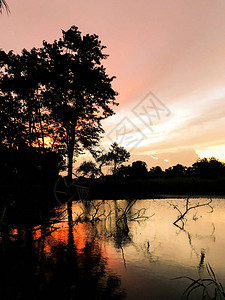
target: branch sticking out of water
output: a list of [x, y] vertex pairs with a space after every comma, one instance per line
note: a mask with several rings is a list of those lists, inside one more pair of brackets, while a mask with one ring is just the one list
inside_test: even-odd
[[184, 228], [184, 219], [187, 214], [190, 210], [199, 208], [200, 207], [206, 206], [210, 207], [211, 211], [212, 212], [213, 212], [213, 208], [210, 204], [212, 203], [212, 199], [210, 197], [210, 201], [200, 204], [199, 202], [196, 204], [191, 206], [190, 201], [190, 196], [188, 196], [186, 200], [185, 206], [185, 210], [183, 213], [178, 207], [178, 206], [172, 203], [169, 203], [171, 206], [179, 212], [179, 214], [177, 218], [173, 223], [174, 225], [179, 227], [179, 228], [181, 227], [176, 224], [180, 221], [182, 222], [182, 228]]

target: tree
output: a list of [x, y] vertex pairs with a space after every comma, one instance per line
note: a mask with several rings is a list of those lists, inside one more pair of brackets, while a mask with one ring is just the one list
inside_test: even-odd
[[109, 151], [107, 155], [107, 160], [112, 163], [112, 168], [113, 174], [117, 174], [116, 173], [118, 169], [123, 163], [128, 161], [130, 157], [130, 153], [124, 148], [125, 147], [119, 146], [115, 141], [110, 147]]
[[111, 162], [110, 160], [108, 151], [107, 151], [103, 149], [99, 150], [93, 149], [91, 149], [91, 153], [93, 157], [95, 160], [96, 165], [99, 171], [99, 175], [103, 177], [104, 177], [104, 172], [103, 174], [102, 168], [105, 166], [109, 166]]
[[132, 171], [132, 177], [135, 178], [142, 178], [146, 177], [148, 172], [147, 165], [144, 161], [136, 161], [132, 163], [132, 168], [131, 173]]
[[199, 159], [197, 162], [192, 165], [193, 173], [196, 176], [206, 178], [216, 178], [220, 176], [224, 176], [225, 172], [225, 167], [224, 163], [221, 162], [216, 159], [217, 158], [212, 157], [208, 159], [208, 158]]
[[124, 162], [128, 161], [130, 157], [130, 154], [124, 147], [120, 146], [115, 142], [110, 146], [109, 150], [96, 150], [91, 149], [91, 152], [94, 158], [99, 171], [100, 176], [104, 176], [102, 169], [104, 166], [108, 166], [112, 165], [112, 170], [115, 175]]
[[177, 165], [170, 167], [165, 170], [165, 175], [169, 177], [181, 177], [185, 176], [187, 168], [187, 167], [184, 166], [180, 164], [177, 164]]
[[152, 167], [149, 172], [150, 177], [156, 178], [161, 177], [162, 177], [164, 173], [160, 166], [155, 166], [157, 167]]
[[126, 166], [122, 164], [118, 169], [117, 171], [117, 175], [122, 178], [127, 178], [131, 177], [132, 173], [132, 167], [133, 166], [129, 165]]
[[15, 54], [11, 51], [7, 53], [0, 51], [0, 88], [1, 92], [0, 96], [1, 114], [1, 118], [4, 122], [0, 124], [0, 133], [1, 141], [5, 143], [9, 147], [17, 147], [15, 148], [27, 147], [31, 148], [34, 147], [45, 148], [45, 140], [50, 134], [49, 114], [43, 102], [43, 98], [40, 92], [42, 87], [40, 80], [39, 72], [37, 72], [37, 65], [43, 65], [37, 49], [33, 48], [31, 51], [23, 50], [20, 56]]
[[102, 120], [114, 114], [111, 106], [119, 104], [114, 100], [117, 94], [112, 88], [111, 83], [115, 77], [110, 77], [106, 74], [106, 70], [100, 62], [108, 56], [103, 54], [102, 50], [107, 47], [101, 45], [97, 35], [86, 35], [82, 37], [80, 32], [76, 26], [72, 26], [68, 31], [62, 31], [63, 37], [51, 44], [43, 41], [43, 47], [40, 51], [40, 55], [44, 61], [40, 73], [42, 76], [42, 83], [45, 88], [41, 91], [48, 111], [55, 123], [54, 131], [60, 128], [63, 132], [61, 144], [65, 144], [68, 163], [68, 180], [72, 181], [73, 165], [74, 156], [78, 155], [83, 149], [90, 149], [94, 146], [98, 145], [99, 139], [104, 131], [101, 124]]
[[68, 176], [69, 181], [72, 182], [73, 164], [74, 158], [85, 149], [91, 149], [97, 145], [104, 131], [101, 124], [102, 120], [114, 114], [112, 106], [118, 104], [115, 99], [117, 93], [113, 90], [111, 83], [114, 78], [107, 75], [101, 61], [108, 57], [102, 52], [104, 48], [95, 34], [82, 36], [77, 27], [73, 26], [67, 31], [62, 31], [63, 37], [51, 44], [44, 41], [42, 47], [38, 49], [34, 48], [29, 51], [24, 49], [21, 55], [16, 55], [11, 50], [8, 54], [0, 50], [0, 103], [1, 113], [0, 136], [1, 142], [9, 147], [22, 148], [48, 148], [65, 154], [67, 158]]
[[[36, 67], [41, 61], [38, 50], [34, 48], [30, 52], [24, 49], [21, 54], [15, 54], [11, 50], [8, 54], [0, 50], [0, 144], [0, 148], [5, 158], [5, 164], [9, 172], [18, 174], [14, 178], [18, 178], [31, 181], [35, 178], [34, 173], [38, 176], [44, 178], [45, 174], [49, 175], [49, 180], [54, 180], [55, 175], [63, 165], [63, 159], [62, 154], [58, 149], [54, 149], [45, 141], [50, 140], [51, 130], [50, 117], [46, 108], [43, 104], [43, 97], [40, 92], [42, 88], [39, 75]], [[48, 164], [49, 170], [45, 168]]]
[[89, 177], [94, 178], [100, 174], [100, 172], [98, 168], [94, 162], [90, 161], [84, 161], [79, 167], [77, 170], [78, 175], [79, 174], [81, 174], [85, 177]]

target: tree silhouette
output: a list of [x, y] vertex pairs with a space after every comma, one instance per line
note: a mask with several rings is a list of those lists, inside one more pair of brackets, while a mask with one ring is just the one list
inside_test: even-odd
[[90, 161], [84, 161], [79, 167], [77, 170], [77, 173], [83, 175], [85, 177], [95, 178], [96, 176], [100, 175], [100, 172], [98, 168], [94, 162]]
[[132, 168], [131, 170], [133, 179], [134, 178], [145, 178], [147, 175], [148, 174], [147, 165], [144, 161], [136, 161], [132, 163]]
[[43, 102], [43, 98], [40, 92], [42, 87], [40, 79], [40, 75], [37, 69], [37, 65], [43, 65], [38, 50], [34, 48], [31, 51], [23, 50], [20, 56], [15, 54], [11, 51], [7, 53], [0, 51], [0, 92], [1, 120], [3, 121], [0, 125], [0, 133], [1, 143], [4, 143], [7, 147], [18, 148], [16, 149], [38, 147], [44, 149], [45, 147], [45, 138], [49, 137], [50, 133], [50, 116]]
[[196, 176], [204, 178], [216, 178], [220, 176], [224, 176], [225, 172], [225, 167], [224, 163], [221, 162], [216, 159], [217, 158], [212, 157], [210, 158], [206, 158], [200, 159], [195, 163], [192, 166], [193, 174]]
[[117, 175], [122, 178], [127, 178], [132, 177], [132, 167], [133, 166], [129, 165], [126, 166], [122, 164], [118, 169], [117, 171]]
[[148, 176], [148, 172], [147, 165], [144, 161], [134, 161], [136, 162], [132, 162], [132, 165], [128, 165], [126, 166], [122, 165], [118, 168], [117, 173], [117, 175], [123, 178], [142, 179], [146, 178]]
[[170, 167], [165, 170], [165, 175], [169, 177], [183, 177], [186, 173], [187, 167], [184, 166], [180, 164], [177, 164], [177, 165]]
[[[14, 181], [19, 181], [30, 182], [53, 175], [48, 181], [53, 180], [62, 166], [62, 154], [57, 148], [53, 149], [46, 141], [51, 140], [51, 126], [55, 126], [53, 120], [49, 114], [43, 100], [43, 96], [40, 91], [43, 87], [40, 79], [40, 75], [37, 71], [37, 65], [43, 66], [43, 62], [40, 56], [40, 50], [33, 48], [31, 51], [23, 50], [21, 54], [14, 54], [12, 50], [8, 53], [0, 50], [0, 140], [1, 158], [0, 163], [7, 172], [2, 172], [0, 176], [7, 180], [11, 178]], [[45, 168], [50, 162], [51, 168]]]
[[101, 45], [97, 35], [88, 35], [82, 36], [80, 32], [76, 26], [72, 26], [68, 31], [62, 31], [63, 37], [51, 44], [44, 42], [41, 51], [41, 56], [44, 61], [43, 66], [42, 79], [42, 83], [45, 87], [42, 91], [43, 98], [49, 114], [51, 115], [55, 123], [54, 130], [61, 127], [62, 133], [61, 144], [65, 144], [68, 163], [68, 180], [72, 181], [73, 165], [74, 156], [78, 155], [83, 149], [90, 149], [98, 144], [101, 135], [104, 131], [101, 124], [102, 120], [114, 114], [111, 105], [118, 105], [115, 100], [117, 94], [112, 88], [111, 83], [114, 78], [107, 75], [105, 69], [101, 63], [102, 60], [108, 57], [101, 51], [106, 47]]
[[123, 163], [128, 161], [130, 157], [130, 154], [124, 147], [120, 146], [115, 142], [110, 146], [110, 148], [107, 155], [107, 160], [112, 163], [112, 168], [113, 174], [117, 174], [116, 173], [118, 169]]
[[68, 176], [69, 181], [72, 182], [73, 164], [74, 156], [78, 155], [83, 149], [89, 149], [97, 145], [101, 136], [104, 131], [101, 124], [102, 120], [114, 114], [111, 106], [118, 105], [115, 99], [117, 94], [112, 88], [111, 83], [114, 78], [107, 75], [101, 61], [108, 56], [102, 53], [104, 49], [96, 34], [82, 36], [77, 27], [73, 26], [67, 31], [62, 31], [63, 37], [51, 44], [44, 41], [42, 48], [28, 51], [24, 49], [20, 55], [9, 52], [0, 51], [0, 105], [1, 111], [0, 138], [2, 144], [15, 149], [28, 148], [46, 148], [59, 151], [67, 156]]
[[104, 172], [103, 174], [102, 168], [105, 166], [109, 166], [110, 164], [110, 159], [108, 151], [104, 150], [99, 150], [95, 151], [96, 150], [92, 151], [91, 152], [95, 160], [97, 167], [98, 165], [99, 172], [102, 177], [104, 177]]
[[152, 167], [149, 172], [150, 177], [156, 178], [158, 177], [162, 177], [163, 175], [163, 171], [160, 166], [155, 166], [157, 167]]

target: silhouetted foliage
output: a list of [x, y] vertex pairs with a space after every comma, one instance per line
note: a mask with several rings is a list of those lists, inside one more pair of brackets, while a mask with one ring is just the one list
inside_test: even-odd
[[46, 107], [43, 106], [43, 98], [40, 93], [41, 85], [39, 76], [36, 66], [40, 60], [36, 49], [33, 49], [29, 52], [24, 49], [21, 55], [17, 55], [10, 51], [7, 55], [4, 51], [0, 51], [0, 141], [1, 167], [0, 171], [3, 182], [8, 182], [8, 184], [36, 182], [41, 182], [48, 181], [48, 183], [53, 182], [63, 166], [63, 152], [58, 148], [53, 149], [50, 144], [46, 143], [51, 137], [50, 117]]
[[119, 169], [123, 163], [129, 160], [130, 156], [130, 154], [124, 147], [120, 146], [115, 142], [113, 143], [112, 143], [109, 149], [110, 150], [98, 150], [94, 151], [92, 150], [91, 152], [95, 160], [98, 167], [99, 172], [103, 177], [104, 175], [102, 169], [103, 167], [107, 166], [111, 166], [112, 168], [112, 172], [114, 175], [118, 173]]
[[0, 135], [1, 143], [10, 148], [12, 147], [17, 149], [34, 147], [45, 148], [46, 138], [51, 138], [50, 117], [48, 111], [44, 105], [41, 93], [42, 86], [40, 80], [40, 75], [36, 66], [42, 64], [37, 49], [32, 49], [30, 52], [24, 49], [20, 55], [16, 55], [11, 50], [8, 54], [3, 51], [0, 51], [0, 86], [1, 92], [0, 96], [1, 116]]
[[111, 161], [112, 166], [112, 170], [113, 174], [117, 174], [116, 173], [118, 169], [122, 164], [123, 163], [129, 160], [130, 156], [130, 154], [124, 147], [120, 146], [115, 142], [110, 146], [110, 147], [107, 158], [110, 163]]
[[217, 158], [212, 157], [208, 159], [206, 158], [204, 158], [199, 160], [195, 163], [192, 165], [193, 175], [196, 176], [204, 178], [216, 178], [221, 176], [225, 176], [225, 167], [224, 163], [221, 162], [216, 159]]
[[36, 183], [53, 183], [56, 179], [59, 173], [59, 171], [63, 169], [63, 162], [62, 157], [58, 154], [47, 149], [41, 150], [33, 148], [21, 151], [21, 150], [10, 149], [2, 147], [0, 149], [0, 176], [1, 184], [5, 183], [9, 184]]
[[[18, 151], [18, 155], [27, 156], [27, 159], [23, 159], [25, 167], [27, 161], [30, 169], [23, 168], [30, 174], [39, 172], [40, 167], [41, 155], [45, 161], [46, 153], [55, 152], [50, 156], [60, 157], [67, 156], [68, 170], [68, 179], [72, 180], [73, 164], [74, 158], [84, 149], [90, 149], [97, 145], [103, 132], [101, 121], [113, 114], [112, 106], [117, 104], [115, 98], [117, 94], [112, 88], [111, 83], [114, 78], [107, 75], [101, 61], [107, 57], [103, 52], [104, 47], [96, 34], [82, 36], [77, 27], [73, 26], [67, 31], [62, 31], [63, 37], [51, 43], [43, 42], [43, 47], [38, 49], [34, 48], [29, 51], [24, 49], [21, 54], [14, 54], [12, 50], [8, 53], [0, 50], [0, 143], [3, 148], [13, 152]], [[51, 169], [57, 169], [58, 161], [55, 159], [56, 167]], [[33, 158], [32, 164], [30, 158], [30, 153]], [[38, 166], [34, 173], [34, 165]], [[14, 169], [18, 169], [16, 164]], [[18, 172], [22, 172], [21, 167]]]
[[177, 166], [169, 167], [169, 168], [165, 170], [165, 175], [168, 177], [181, 177], [185, 176], [186, 170], [187, 168], [180, 164], [175, 165]]
[[216, 276], [214, 271], [209, 263], [207, 264], [206, 265], [207, 275], [209, 275], [205, 278], [202, 278], [201, 274], [199, 272], [199, 278], [195, 279], [191, 277], [185, 276], [181, 276], [173, 279], [187, 279], [191, 282], [190, 283], [185, 290], [184, 293], [187, 299], [191, 298], [192, 294], [196, 293], [196, 289], [199, 293], [199, 297], [198, 299], [202, 300], [206, 299], [207, 300], [220, 300], [225, 299], [225, 293], [223, 285], [218, 280]]
[[53, 131], [58, 128], [61, 128], [63, 135], [60, 141], [60, 145], [65, 145], [68, 162], [68, 179], [72, 179], [73, 162], [74, 154], [77, 155], [84, 149], [90, 149], [98, 144], [101, 135], [104, 131], [101, 124], [102, 120], [114, 114], [111, 106], [118, 105], [115, 100], [117, 94], [112, 88], [111, 83], [114, 78], [107, 75], [101, 61], [108, 57], [102, 52], [105, 47], [101, 45], [101, 42], [96, 34], [82, 36], [80, 32], [76, 26], [72, 26], [68, 31], [62, 31], [63, 37], [51, 44], [44, 41], [43, 46], [40, 50], [40, 55], [43, 60], [44, 67], [42, 77], [42, 81], [45, 88], [42, 92], [43, 98], [49, 113], [57, 126], [54, 126]]
[[[117, 199], [129, 197], [142, 198], [148, 198], [162, 194], [187, 195], [197, 195], [201, 194], [208, 195], [221, 195], [225, 194], [225, 177], [224, 173], [225, 168], [224, 163], [214, 159], [202, 159], [211, 169], [211, 173], [207, 174], [204, 173], [204, 178], [200, 172], [195, 171], [198, 170], [197, 166], [202, 164], [202, 160], [197, 161], [192, 167], [186, 167], [179, 164], [171, 167], [163, 171], [160, 166], [153, 167], [146, 173], [146, 163], [141, 161], [134, 162], [130, 165], [121, 165], [114, 174], [105, 176], [104, 182], [92, 182], [94, 190], [92, 194], [92, 198]], [[99, 157], [103, 166], [109, 166], [109, 162], [107, 159], [107, 151], [103, 151]], [[213, 166], [216, 166], [214, 170]]]
[[157, 167], [152, 167], [149, 172], [150, 177], [157, 178], [157, 177], [161, 177], [163, 175], [163, 171], [160, 166], [155, 166]]
[[83, 176], [86, 177], [94, 178], [101, 174], [98, 168], [94, 162], [90, 161], [85, 161], [77, 168], [77, 172], [78, 174]]
[[166, 177], [164, 178], [187, 177], [192, 177], [207, 178], [211, 179], [220, 177], [225, 176], [225, 164], [213, 157], [209, 158], [206, 158], [200, 159], [194, 163], [191, 167], [187, 167], [180, 164], [175, 165], [168, 168], [164, 171], [159, 166], [153, 167], [150, 169], [149, 173], [149, 177], [154, 178], [161, 178]]
[[143, 161], [136, 161], [131, 164], [133, 165], [127, 165], [129, 166], [122, 165], [117, 171], [117, 176], [122, 177], [120, 178], [125, 178], [142, 179], [147, 178], [148, 173], [147, 164]]
[[144, 178], [146, 177], [148, 172], [147, 168], [147, 164], [143, 161], [136, 161], [132, 163], [131, 172], [131, 176], [134, 178]]
[[130, 165], [124, 166], [126, 165], [121, 165], [121, 166], [117, 171], [117, 175], [118, 177], [128, 179], [126, 178], [131, 178], [132, 170], [132, 166]]

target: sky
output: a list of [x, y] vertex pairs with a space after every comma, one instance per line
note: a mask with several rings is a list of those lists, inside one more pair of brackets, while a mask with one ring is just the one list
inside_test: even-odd
[[7, 0], [12, 14], [3, 13], [0, 17], [0, 48], [6, 51], [13, 49], [17, 54], [24, 48], [41, 47], [43, 39], [51, 43], [61, 36], [61, 30], [68, 30], [72, 25], [76, 25], [83, 34], [96, 33], [107, 48], [104, 52], [110, 55], [104, 62], [108, 75], [117, 77], [113, 83], [113, 87], [119, 94], [117, 99], [120, 104], [115, 110], [116, 114], [103, 122], [105, 133], [100, 146], [107, 149], [114, 140], [131, 151], [131, 161], [138, 160], [143, 160], [147, 162], [149, 167], [160, 165], [163, 169], [178, 163], [189, 166], [199, 158], [213, 156], [225, 162], [225, 9], [225, 0], [219, 0], [106, 0], [76, 0], [44, 0], [35, 1], [23, 0]]

